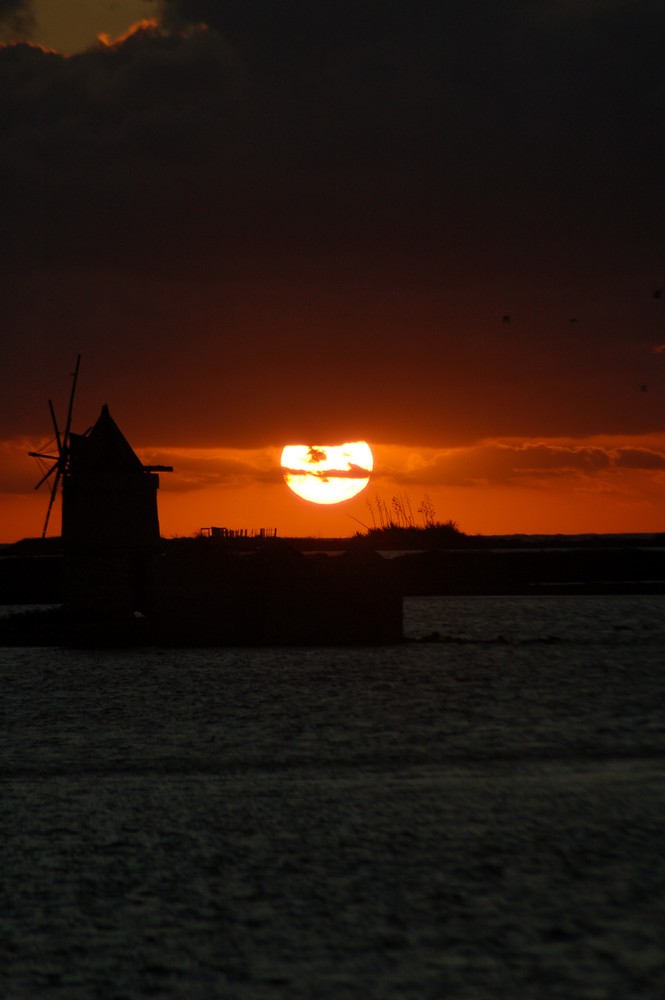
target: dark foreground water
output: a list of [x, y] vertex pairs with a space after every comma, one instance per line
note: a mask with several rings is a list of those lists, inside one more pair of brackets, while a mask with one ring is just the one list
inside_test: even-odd
[[665, 597], [436, 599], [406, 601], [406, 632], [416, 636], [438, 631], [443, 641], [384, 648], [87, 652], [50, 649], [0, 649], [0, 838], [0, 993], [1, 997], [124, 998], [154, 997], [305, 998], [661, 998], [665, 976]]

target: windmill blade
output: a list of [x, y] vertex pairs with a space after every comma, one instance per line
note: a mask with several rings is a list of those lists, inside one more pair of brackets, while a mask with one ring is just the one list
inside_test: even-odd
[[73, 382], [70, 396], [69, 405], [63, 440], [63, 447], [65, 451], [68, 447], [73, 408], [74, 397], [76, 388], [81, 357], [80, 353], [77, 357], [75, 369], [73, 373]]
[[42, 538], [46, 537], [49, 520], [52, 508], [54, 503], [61, 474], [59, 463], [56, 465], [57, 471], [50, 497], [50, 499], [46, 515], [44, 526], [42, 534]]
[[[43, 539], [46, 535], [50, 517], [62, 476], [67, 475], [69, 460], [69, 441], [74, 399], [81, 357], [79, 353], [76, 362], [75, 369], [72, 374], [73, 382], [70, 395], [64, 434], [60, 433], [52, 401], [48, 401], [53, 425], [55, 432], [55, 439], [57, 447], [57, 456], [43, 452], [29, 452], [30, 456], [36, 458], [43, 474], [35, 488], [37, 489], [56, 472], [52, 487], [42, 535]], [[52, 463], [46, 468], [46, 462]]]
[[51, 400], [48, 401], [51, 415], [55, 431], [56, 440], [57, 444], [57, 449], [60, 456], [62, 453], [62, 444], [55, 414], [54, 408]]
[[59, 469], [60, 461], [58, 458], [54, 463], [46, 472], [36, 485], [34, 488], [37, 489], [51, 476], [53, 472]]
[[38, 489], [42, 484], [52, 473], [57, 467], [61, 458], [50, 453], [32, 451], [27, 454], [36, 459], [40, 469], [43, 474], [41, 478], [34, 488]]

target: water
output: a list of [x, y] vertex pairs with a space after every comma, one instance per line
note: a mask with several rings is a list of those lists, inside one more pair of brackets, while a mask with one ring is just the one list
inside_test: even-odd
[[571, 598], [432, 598], [405, 601], [405, 629], [413, 637], [439, 632], [440, 642], [365, 649], [267, 649], [91, 651], [0, 649], [3, 721], [0, 731], [1, 826], [0, 995], [8, 997], [439, 998], [660, 998], [665, 974], [665, 615], [665, 597]]

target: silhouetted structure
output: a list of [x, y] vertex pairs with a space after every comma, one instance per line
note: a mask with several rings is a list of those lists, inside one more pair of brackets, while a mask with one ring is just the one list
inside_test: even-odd
[[103, 406], [99, 419], [87, 435], [70, 434], [68, 464], [63, 479], [62, 514], [62, 532], [64, 556], [64, 596], [67, 609], [80, 613], [109, 616], [148, 610], [155, 558], [159, 550], [160, 537], [156, 495], [159, 484], [158, 470], [171, 471], [169, 467], [152, 467], [143, 465], [110, 415], [108, 405]]

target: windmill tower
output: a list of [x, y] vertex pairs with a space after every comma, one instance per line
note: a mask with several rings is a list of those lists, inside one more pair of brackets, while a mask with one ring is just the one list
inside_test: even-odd
[[96, 424], [83, 434], [71, 433], [71, 425], [74, 391], [80, 360], [79, 356], [74, 374], [74, 381], [64, 433], [60, 435], [52, 405], [49, 401], [56, 434], [58, 454], [32, 453], [39, 460], [52, 462], [38, 485], [55, 473], [44, 531], [45, 536], [50, 514], [60, 482], [62, 486], [62, 521], [64, 597], [66, 606], [74, 612], [99, 617], [115, 617], [146, 609], [150, 604], [153, 587], [153, 571], [160, 544], [157, 498], [160, 471], [173, 471], [169, 466], [144, 466], [104, 405]]

